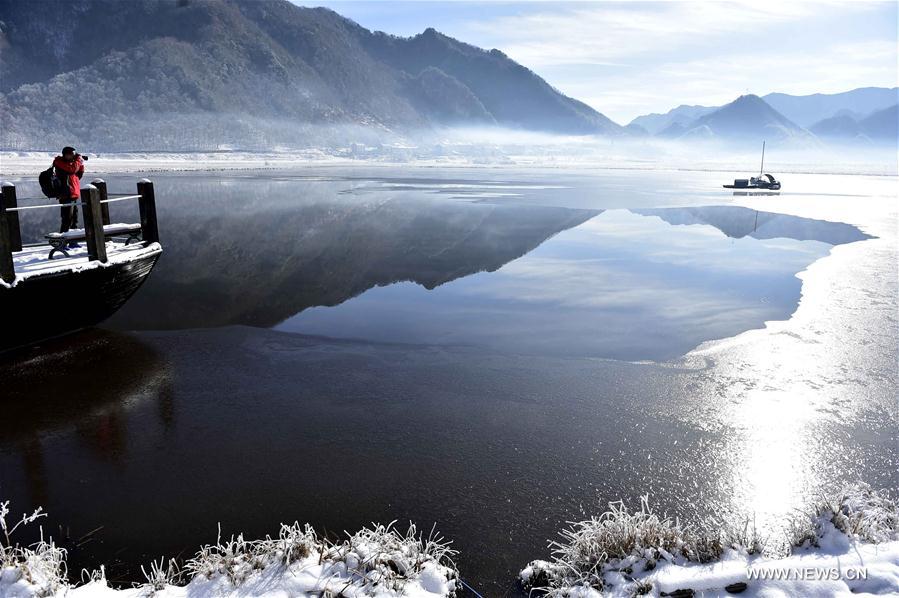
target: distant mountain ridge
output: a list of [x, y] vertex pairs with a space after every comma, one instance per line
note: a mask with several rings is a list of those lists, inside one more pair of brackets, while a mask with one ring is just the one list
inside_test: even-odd
[[640, 126], [650, 133], [655, 135], [663, 131], [676, 124], [682, 127], [717, 108], [697, 105], [681, 105], [663, 114], [661, 113], [653, 113], [636, 117], [629, 123]]
[[857, 119], [848, 114], [843, 114], [822, 120], [812, 126], [811, 131], [820, 137], [862, 140], [887, 140], [894, 141], [899, 140], [899, 105], [894, 105], [875, 112], [862, 119]]
[[836, 116], [847, 115], [859, 119], [899, 103], [899, 88], [864, 87], [833, 94], [813, 94], [801, 96], [778, 93], [767, 94], [761, 98], [783, 115], [800, 125], [807, 128], [822, 120]]
[[781, 114], [758, 96], [749, 94], [741, 96], [732, 102], [718, 109], [701, 116], [690, 125], [692, 129], [706, 127], [715, 134], [721, 136], [755, 136], [760, 138], [771, 137], [788, 137], [802, 135], [806, 133], [804, 129]]
[[895, 140], [897, 136], [896, 111], [899, 88], [885, 88], [867, 87], [836, 94], [816, 94], [801, 96], [774, 93], [761, 97], [753, 95], [742, 96], [729, 104], [719, 107], [681, 105], [664, 114], [654, 113], [636, 117], [629, 125], [640, 126], [655, 135], [666, 138], [727, 137], [759, 136], [776, 139], [809, 140], [814, 136], [869, 141]]
[[74, 142], [112, 149], [193, 149], [228, 144], [248, 148], [277, 144], [316, 143], [349, 125], [383, 133], [457, 124], [485, 124], [569, 134], [622, 134], [624, 129], [590, 107], [559, 92], [534, 73], [495, 50], [482, 50], [431, 30], [405, 39], [372, 32], [328, 9], [299, 7], [285, 0], [71, 0], [47, 10], [45, 3], [0, 0], [0, 146], [11, 148], [49, 147]]
[[661, 137], [673, 139], [692, 139], [703, 138], [710, 139], [771, 140], [782, 141], [786, 140], [807, 142], [813, 140], [813, 135], [775, 110], [758, 96], [749, 94], [742, 96], [720, 108], [691, 107], [701, 116], [688, 120], [685, 112], [676, 113], [670, 124], [656, 134]]

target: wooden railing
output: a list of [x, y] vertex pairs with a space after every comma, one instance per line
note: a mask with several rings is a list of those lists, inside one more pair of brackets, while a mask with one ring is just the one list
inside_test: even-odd
[[82, 210], [88, 259], [92, 261], [108, 262], [104, 225], [110, 224], [108, 204], [119, 201], [137, 199], [139, 205], [141, 236], [146, 243], [159, 242], [159, 237], [153, 183], [147, 179], [141, 179], [137, 184], [137, 194], [132, 195], [118, 194], [110, 195], [107, 190], [106, 182], [101, 179], [96, 179], [81, 189], [81, 201], [64, 204], [47, 204], [28, 206], [19, 206], [15, 186], [5, 182], [0, 187], [0, 248], [0, 279], [11, 284], [16, 278], [13, 254], [23, 250], [19, 218], [20, 213], [35, 209], [58, 209], [68, 207], [76, 208], [80, 206]]

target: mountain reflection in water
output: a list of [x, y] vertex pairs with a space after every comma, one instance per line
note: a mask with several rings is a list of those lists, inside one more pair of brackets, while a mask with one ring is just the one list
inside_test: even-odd
[[631, 209], [632, 212], [647, 216], [656, 216], [673, 225], [711, 225], [729, 237], [740, 238], [748, 236], [758, 239], [784, 238], [802, 241], [809, 240], [817, 241], [833, 245], [855, 242], [871, 238], [852, 225], [767, 212], [736, 206], [702, 206], [696, 207], [641, 209]]
[[402, 343], [475, 345], [536, 354], [579, 355], [634, 360], [672, 358], [707, 340], [725, 337], [790, 315], [799, 299], [800, 281], [794, 275], [828, 252], [830, 246], [869, 238], [853, 226], [729, 206], [641, 209], [590, 210], [523, 204], [436, 200], [362, 182], [337, 194], [310, 193], [310, 181], [297, 198], [285, 190], [297, 189], [295, 181], [282, 181], [287, 187], [268, 186], [271, 195], [236, 204], [201, 196], [198, 201], [173, 204], [165, 209], [166, 255], [148, 282], [108, 326], [128, 330], [171, 330], [246, 325], [315, 335]]
[[171, 221], [191, 223], [191, 228], [165, 225], [167, 254], [143, 288], [111, 322], [113, 326], [128, 329], [176, 329], [236, 325], [270, 327], [312, 306], [337, 305], [374, 287], [408, 280], [429, 289], [480, 271], [492, 271], [525, 254], [555, 234], [586, 221], [599, 211], [533, 206], [519, 207], [439, 201], [393, 199], [373, 201], [315, 202], [254, 206], [250, 214], [207, 213], [169, 214]]
[[[500, 351], [544, 355], [582, 356], [634, 360], [675, 358], [705, 341], [732, 336], [770, 320], [786, 319], [798, 303], [802, 283], [795, 275], [828, 252], [831, 245], [868, 238], [852, 226], [755, 211], [738, 207], [717, 206], [652, 210], [606, 210], [582, 224], [557, 235], [524, 256], [491, 273], [477, 273], [432, 290], [405, 282], [371, 290], [336, 307], [307, 309], [276, 326], [278, 330], [333, 337], [420, 344], [481, 346]], [[708, 226], [673, 226], [695, 223]]]

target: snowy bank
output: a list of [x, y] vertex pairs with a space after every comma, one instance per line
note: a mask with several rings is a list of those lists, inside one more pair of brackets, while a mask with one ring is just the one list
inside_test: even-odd
[[792, 521], [787, 554], [778, 559], [762, 555], [764, 543], [748, 525], [738, 529], [694, 529], [650, 512], [645, 497], [639, 512], [629, 513], [621, 503], [610, 504], [610, 510], [597, 518], [575, 524], [561, 534], [563, 540], [551, 543], [554, 561], [534, 560], [519, 574], [526, 590], [554, 597], [597, 598], [601, 596], [628, 597], [637, 595], [687, 597], [697, 595], [713, 596], [735, 594], [746, 596], [820, 596], [899, 595], [899, 512], [895, 503], [862, 484], [814, 506], [809, 513]]
[[123, 597], [197, 598], [235, 596], [321, 597], [432, 598], [455, 596], [458, 575], [451, 558], [455, 553], [442, 538], [433, 531], [427, 536], [418, 534], [414, 525], [402, 534], [391, 524], [363, 529], [342, 542], [332, 542], [319, 537], [310, 525], [282, 525], [278, 537], [249, 541], [240, 536], [201, 548], [196, 555], [181, 566], [174, 561], [161, 560], [142, 568], [147, 581], [133, 588], [119, 590], [109, 587], [103, 569], [82, 576], [87, 582], [77, 586], [69, 584], [65, 563], [66, 551], [47, 540], [25, 548], [13, 543], [12, 536], [18, 526], [32, 524], [44, 514], [39, 511], [24, 516], [13, 525], [7, 524], [8, 503], [0, 503], [0, 597], [16, 598], [63, 597], [79, 598], [108, 596]]
[[[758, 148], [736, 151], [700, 144], [657, 140], [628, 141], [588, 136], [574, 137], [506, 132], [500, 137], [474, 140], [456, 136], [438, 139], [431, 143], [379, 143], [375, 145], [355, 143], [345, 147], [328, 147], [297, 149], [284, 148], [259, 151], [228, 149], [201, 151], [143, 151], [91, 153], [87, 168], [90, 172], [107, 174], [199, 171], [286, 170], [316, 167], [383, 168], [414, 167], [431, 168], [535, 168], [578, 170], [614, 169], [713, 171], [742, 174], [748, 164], [756, 164]], [[777, 174], [802, 173], [856, 174], [896, 176], [897, 169], [894, 151], [847, 152], [842, 148], [819, 150], [781, 150], [768, 158], [769, 169]], [[20, 151], [0, 150], [0, 174], [7, 177], [33, 177], [49, 166], [56, 153], [52, 151]]]
[[[738, 594], [749, 597], [899, 595], [899, 511], [895, 502], [861, 484], [829, 500], [821, 500], [809, 513], [792, 521], [786, 553], [776, 558], [763, 555], [764, 542], [749, 525], [734, 528], [696, 529], [652, 513], [645, 497], [639, 511], [631, 513], [619, 502], [599, 517], [572, 525], [552, 547], [554, 561], [533, 560], [520, 574], [524, 589], [534, 595], [577, 598], [622, 597], [640, 595], [681, 597]], [[39, 510], [10, 524], [8, 503], [0, 503], [0, 597], [118, 597], [205, 598], [230, 596], [426, 598], [455, 597], [462, 584], [452, 559], [456, 552], [434, 531], [425, 537], [412, 526], [403, 534], [391, 525], [367, 528], [337, 543], [319, 537], [310, 525], [282, 525], [278, 537], [249, 541], [240, 536], [201, 548], [194, 557], [182, 564], [161, 560], [142, 568], [147, 582], [128, 589], [109, 588], [103, 570], [82, 574], [83, 584], [73, 586], [67, 578], [65, 550], [46, 540], [24, 548], [11, 540], [18, 527], [32, 524], [45, 515]]]

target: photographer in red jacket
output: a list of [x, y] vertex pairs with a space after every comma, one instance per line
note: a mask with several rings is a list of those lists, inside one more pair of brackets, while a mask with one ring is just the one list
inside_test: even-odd
[[56, 157], [53, 162], [54, 174], [62, 183], [58, 198], [59, 202], [64, 205], [61, 209], [61, 219], [60, 232], [63, 233], [78, 226], [78, 212], [76, 206], [65, 206], [79, 200], [80, 196], [80, 181], [84, 173], [84, 163], [81, 155], [77, 153], [73, 147], [68, 146], [63, 148], [61, 155]]

